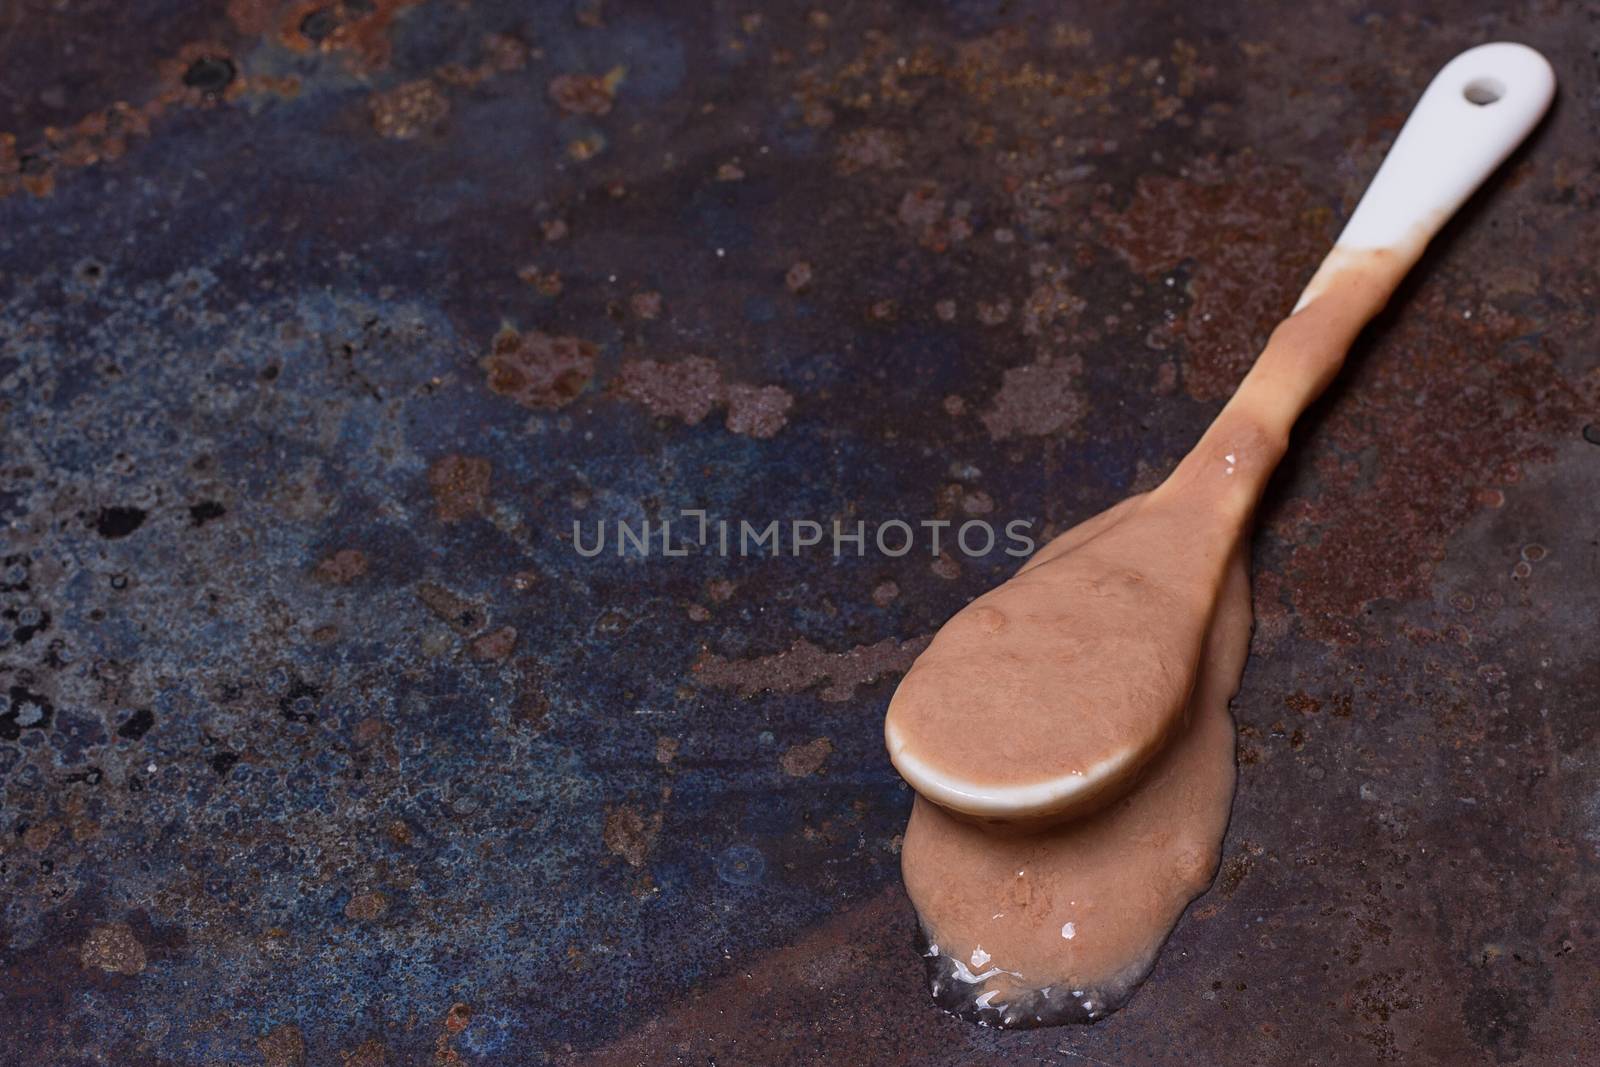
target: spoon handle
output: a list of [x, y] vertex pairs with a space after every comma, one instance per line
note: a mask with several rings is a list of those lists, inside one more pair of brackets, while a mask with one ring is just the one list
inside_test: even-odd
[[1345, 253], [1391, 248], [1405, 259], [1401, 274], [1415, 262], [1430, 239], [1536, 126], [1553, 100], [1556, 77], [1542, 54], [1520, 43], [1498, 42], [1475, 47], [1456, 56], [1437, 74], [1418, 101], [1330, 253], [1298, 301], [1296, 312], [1311, 302], [1338, 272]]
[[1541, 120], [1553, 97], [1556, 80], [1548, 62], [1535, 50], [1516, 43], [1491, 43], [1473, 48], [1452, 59], [1431, 82], [1416, 105], [1336, 243], [1227, 404], [1163, 489], [1176, 494], [1198, 488], [1217, 506], [1216, 518], [1232, 523], [1253, 511], [1275, 466], [1286, 450], [1292, 425], [1335, 377], [1360, 330], [1380, 311], [1438, 230]]

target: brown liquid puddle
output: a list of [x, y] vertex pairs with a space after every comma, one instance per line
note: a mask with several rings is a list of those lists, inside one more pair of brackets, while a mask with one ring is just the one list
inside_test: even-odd
[[1184, 727], [1144, 773], [1136, 788], [1092, 817], [1041, 833], [998, 834], [917, 797], [904, 839], [902, 859], [904, 882], [922, 923], [931, 990], [941, 1007], [980, 1022], [1015, 1028], [1091, 1021], [1126, 1004], [1153, 964], [1161, 945], [1188, 903], [1208, 887], [1217, 868], [1235, 784], [1234, 725], [1228, 706], [1248, 655], [1251, 615], [1248, 576], [1242, 556], [1235, 557], [1211, 628]]
[[1248, 556], [1252, 515], [1298, 415], [1331, 381], [1356, 335], [1384, 303], [1427, 239], [1413, 249], [1356, 253], [1337, 248], [1307, 291], [1314, 298], [1280, 325], [1233, 398], [1164, 485], [1089, 519], [1044, 547], [1017, 575], [952, 617], [902, 681], [885, 720], [891, 757], [909, 781], [939, 795], [941, 804], [919, 794], [903, 841], [902, 874], [921, 923], [932, 992], [940, 1006], [986, 1025], [1025, 1027], [1092, 1021], [1120, 1008], [1136, 991], [1186, 906], [1209, 887], [1218, 865], [1236, 780], [1234, 726], [1229, 708], [1248, 655], [1251, 621]]

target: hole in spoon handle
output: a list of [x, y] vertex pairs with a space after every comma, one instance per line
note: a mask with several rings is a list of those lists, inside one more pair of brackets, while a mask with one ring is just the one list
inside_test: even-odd
[[1347, 249], [1392, 248], [1420, 252], [1423, 245], [1538, 124], [1554, 96], [1555, 78], [1549, 63], [1537, 51], [1520, 44], [1503, 42], [1481, 45], [1458, 55], [1439, 72], [1421, 96], [1337, 242]]
[[1478, 106], [1486, 106], [1494, 104], [1504, 97], [1506, 90], [1505, 85], [1495, 78], [1486, 76], [1472, 79], [1462, 90], [1462, 94], [1468, 102]]

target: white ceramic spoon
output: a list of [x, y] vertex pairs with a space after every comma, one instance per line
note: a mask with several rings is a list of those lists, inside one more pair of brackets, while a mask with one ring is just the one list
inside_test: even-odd
[[1473, 47], [1448, 63], [1427, 87], [1337, 242], [1237, 390], [1199, 442], [1160, 487], [1115, 509], [1044, 547], [1017, 575], [953, 616], [907, 674], [890, 704], [884, 729], [892, 762], [918, 793], [956, 813], [1000, 823], [1045, 824], [1069, 820], [1122, 794], [1182, 723], [1229, 558], [1247, 539], [1254, 510], [1272, 472], [1286, 451], [1292, 424], [1335, 376], [1356, 336], [1385, 303], [1443, 224], [1534, 128], [1551, 103], [1555, 82], [1550, 66], [1538, 52], [1517, 43]]

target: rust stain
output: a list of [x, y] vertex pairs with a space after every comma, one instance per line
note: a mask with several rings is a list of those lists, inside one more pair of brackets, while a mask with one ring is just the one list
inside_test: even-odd
[[383, 1041], [377, 1038], [371, 1038], [349, 1051], [341, 1054], [341, 1067], [386, 1067], [387, 1059], [387, 1050]]
[[[353, 73], [371, 73], [388, 67], [392, 54], [391, 28], [397, 17], [406, 10], [419, 4], [422, 0], [347, 0], [331, 3], [326, 0], [295, 0], [276, 20], [279, 41], [286, 47], [299, 53], [318, 52], [342, 55]], [[236, 25], [259, 25], [264, 17], [251, 3], [230, 4], [230, 15], [237, 9]]]
[[904, 166], [905, 139], [901, 133], [875, 127], [869, 127], [849, 132], [840, 138], [836, 162], [837, 171], [843, 175], [852, 175], [863, 171], [894, 169]]
[[141, 974], [146, 967], [147, 957], [145, 948], [127, 923], [117, 922], [95, 926], [86, 938], [80, 950], [80, 961], [83, 967], [130, 976]]
[[[302, 89], [299, 77], [246, 72], [240, 56], [255, 41], [277, 28], [277, 41], [294, 52], [340, 54], [352, 72], [364, 76], [387, 68], [392, 54], [391, 31], [397, 15], [421, 0], [301, 0], [288, 6], [268, 0], [231, 0], [226, 13], [242, 39], [232, 44], [215, 39], [188, 42], [157, 65], [156, 91], [142, 103], [118, 100], [63, 126], [47, 126], [35, 137], [20, 139], [16, 133], [0, 131], [0, 199], [21, 190], [36, 196], [50, 195], [59, 172], [119, 160], [126, 152], [131, 138], [150, 136], [154, 122], [177, 109], [215, 108], [250, 95], [296, 96]], [[372, 95], [368, 104], [372, 126], [381, 136], [399, 140], [416, 139], [438, 126], [449, 114], [450, 102], [440, 85], [469, 87], [527, 64], [529, 48], [508, 34], [487, 34], [483, 42], [484, 57], [476, 66], [442, 65], [433, 74]]]
[[534, 288], [540, 295], [552, 298], [560, 295], [564, 290], [565, 284], [562, 276], [558, 271], [543, 269], [536, 264], [529, 264], [519, 269], [516, 274], [520, 280]]
[[1266, 530], [1288, 548], [1289, 557], [1265, 607], [1270, 614], [1292, 604], [1303, 630], [1320, 639], [1344, 644], [1360, 641], [1365, 607], [1377, 598], [1426, 598], [1434, 569], [1453, 533], [1486, 506], [1484, 493], [1517, 483], [1528, 466], [1549, 459], [1562, 430], [1575, 426], [1600, 402], [1600, 378], [1568, 379], [1547, 347], [1527, 340], [1533, 324], [1498, 308], [1476, 290], [1433, 276], [1392, 317], [1384, 347], [1361, 354], [1339, 383], [1310, 451], [1317, 487], [1314, 496], [1286, 501], [1266, 516]]
[[646, 408], [652, 415], [676, 418], [691, 426], [700, 423], [720, 404], [726, 407], [725, 427], [732, 432], [760, 439], [772, 439], [787, 423], [787, 414], [793, 405], [793, 397], [781, 387], [726, 382], [717, 363], [703, 356], [691, 356], [669, 363], [652, 360], [635, 360], [624, 364], [609, 387], [612, 394]]
[[1039, 272], [1041, 276], [1021, 307], [1022, 332], [1026, 336], [1040, 336], [1059, 321], [1065, 324], [1073, 322], [1087, 307], [1086, 301], [1071, 290], [1067, 283], [1068, 273], [1062, 266], [1041, 267]]
[[22, 843], [29, 851], [37, 853], [46, 851], [55, 840], [61, 829], [61, 824], [53, 820], [44, 820], [27, 828], [22, 837]]
[[780, 756], [779, 765], [784, 774], [790, 777], [799, 778], [807, 777], [821, 770], [834, 747], [830, 739], [822, 736], [809, 742], [791, 747]]
[[462, 636], [468, 636], [482, 629], [487, 621], [487, 615], [480, 605], [436, 583], [424, 581], [417, 584], [415, 588], [418, 597], [433, 614]]
[[623, 805], [607, 809], [601, 840], [609, 852], [624, 859], [633, 868], [643, 868], [664, 820], [660, 811], [646, 817], [636, 806]]
[[510, 398], [525, 407], [537, 410], [554, 410], [571, 403], [587, 386], [594, 374], [598, 350], [593, 343], [571, 336], [552, 336], [538, 331], [522, 334], [507, 326], [495, 336], [490, 353], [480, 361], [491, 391]]
[[358, 548], [343, 548], [319, 561], [313, 572], [318, 580], [334, 585], [349, 585], [367, 573], [369, 568], [368, 556]]
[[257, 1040], [257, 1047], [264, 1061], [264, 1067], [304, 1067], [307, 1061], [304, 1038], [298, 1027], [292, 1024], [281, 1024]]
[[450, 454], [435, 461], [428, 470], [427, 480], [435, 502], [435, 513], [441, 522], [452, 524], [482, 512], [486, 506], [492, 480], [492, 466], [489, 460], [481, 457]]
[[561, 74], [552, 79], [547, 88], [548, 97], [563, 111], [571, 115], [604, 116], [611, 111], [615, 101], [617, 80], [610, 75], [603, 77], [585, 74]]
[[787, 424], [787, 413], [793, 405], [793, 397], [779, 386], [757, 386], [742, 384], [732, 384], [727, 387], [726, 396], [728, 411], [725, 423], [727, 429], [734, 433], [758, 439], [771, 439]]
[[442, 92], [438, 83], [433, 78], [420, 78], [371, 95], [368, 102], [371, 125], [380, 136], [393, 140], [413, 140], [433, 131], [448, 117], [451, 109], [449, 98]]
[[973, 235], [974, 229], [969, 217], [971, 201], [961, 200], [950, 203], [935, 182], [923, 180], [904, 194], [897, 210], [897, 217], [921, 246], [935, 252], [945, 252], [953, 245], [959, 245]]
[[[503, 74], [523, 68], [529, 59], [529, 49], [522, 41], [508, 34], [488, 34], [482, 41], [483, 59], [471, 66], [453, 63], [440, 65], [428, 76], [414, 79], [369, 96], [367, 103], [371, 124], [378, 134], [388, 139], [403, 141], [414, 140], [437, 131], [450, 115], [453, 106], [445, 87], [472, 88]], [[301, 21], [302, 33], [305, 27], [339, 9], [331, 5], [317, 8]], [[336, 38], [328, 36], [321, 38], [324, 44]], [[555, 276], [557, 292], [560, 276]]]
[[1081, 358], [1074, 355], [1012, 368], [1003, 373], [1001, 387], [994, 397], [989, 408], [980, 417], [992, 438], [1000, 442], [1014, 437], [1070, 434], [1076, 430], [1086, 411], [1086, 402], [1076, 383], [1084, 367]]
[[239, 33], [252, 37], [259, 36], [271, 29], [278, 11], [281, 6], [281, 0], [228, 0], [226, 7], [227, 16]]
[[505, 626], [484, 634], [473, 640], [469, 648], [469, 653], [473, 659], [483, 662], [500, 662], [506, 660], [515, 649], [518, 634], [516, 628]]
[[483, 59], [476, 65], [469, 67], [448, 63], [435, 69], [434, 75], [439, 81], [453, 86], [471, 88], [502, 74], [522, 69], [528, 62], [530, 51], [526, 44], [511, 34], [487, 34], [483, 41]]
[[347, 918], [358, 921], [371, 921], [379, 918], [388, 910], [389, 900], [384, 893], [377, 891], [367, 891], [352, 895], [344, 909], [344, 913]]
[[145, 109], [150, 112], [152, 105], [163, 110], [168, 107], [211, 108], [233, 101], [250, 92], [278, 87], [278, 83], [265, 78], [258, 85], [245, 75], [232, 49], [221, 41], [204, 40], [191, 42], [181, 47], [176, 54], [162, 62], [158, 69], [162, 91]]
[[806, 261], [796, 261], [787, 271], [785, 277], [785, 285], [791, 292], [798, 293], [806, 291], [811, 285], [814, 275], [812, 265]]
[[467, 1062], [453, 1047], [454, 1038], [467, 1028], [471, 1021], [472, 1010], [466, 1003], [456, 1002], [447, 1011], [442, 1021], [441, 1031], [436, 1039], [434, 1061], [436, 1067], [456, 1067]]
[[892, 638], [833, 654], [802, 638], [785, 651], [746, 660], [727, 659], [705, 650], [690, 668], [696, 680], [705, 686], [736, 689], [741, 697], [750, 697], [763, 692], [798, 693], [821, 685], [820, 698], [834, 703], [851, 699], [858, 686], [903, 673], [931, 640], [931, 634], [903, 640]]
[[1202, 401], [1228, 397], [1263, 346], [1273, 326], [1290, 311], [1293, 301], [1333, 238], [1331, 210], [1317, 202], [1294, 169], [1266, 164], [1247, 153], [1223, 162], [1208, 157], [1194, 162], [1189, 178], [1149, 175], [1139, 178], [1130, 204], [1119, 213], [1099, 204], [1095, 210], [1106, 240], [1134, 270], [1154, 279], [1188, 265], [1190, 306], [1180, 320], [1156, 330], [1184, 341], [1183, 384], [1191, 396]]
[[689, 425], [699, 424], [723, 399], [724, 385], [720, 370], [713, 360], [699, 356], [691, 356], [672, 363], [664, 363], [653, 360], [641, 360], [625, 363], [611, 385], [611, 390], [623, 399], [639, 404], [653, 415], [677, 418]]
[[663, 302], [662, 293], [651, 290], [638, 292], [632, 295], [629, 302], [630, 308], [634, 315], [642, 319], [651, 320], [659, 318], [663, 309]]

